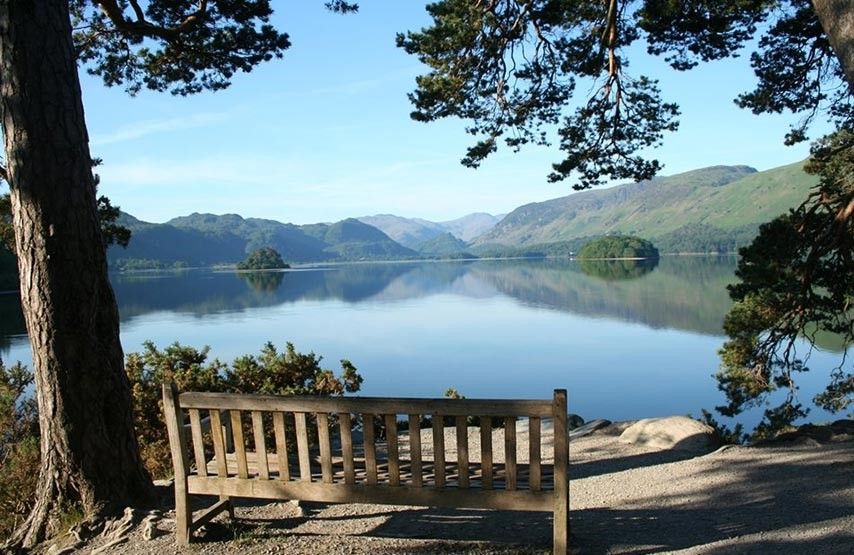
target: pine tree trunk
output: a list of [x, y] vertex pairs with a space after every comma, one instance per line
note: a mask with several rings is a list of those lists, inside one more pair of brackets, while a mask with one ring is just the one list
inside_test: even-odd
[[89, 517], [113, 512], [127, 505], [149, 502], [152, 492], [150, 480], [141, 463], [133, 428], [130, 389], [123, 367], [116, 302], [108, 280], [105, 251], [98, 222], [93, 176], [68, 11], [68, 0], [0, 0], [0, 105], [20, 276], [21, 299], [33, 354], [40, 425], [41, 469], [35, 508], [24, 526], [12, 537], [15, 543], [30, 547], [55, 531], [56, 517], [75, 507]]
[[813, 0], [813, 6], [832, 47], [842, 67], [850, 88], [854, 92], [854, 6], [850, 0]]

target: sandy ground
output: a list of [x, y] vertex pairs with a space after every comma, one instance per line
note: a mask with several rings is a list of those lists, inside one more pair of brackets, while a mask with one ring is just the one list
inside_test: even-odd
[[[823, 445], [809, 439], [765, 447], [728, 447], [697, 457], [675, 451], [657, 451], [621, 443], [617, 437], [626, 424], [617, 424], [571, 442], [571, 544], [573, 553], [798, 554], [854, 554], [854, 437], [838, 436]], [[106, 549], [97, 540], [83, 551], [134, 555], [173, 553], [224, 555], [235, 553], [262, 554], [412, 554], [453, 553], [500, 554], [551, 553], [551, 514], [365, 505], [337, 505], [246, 502], [238, 505], [235, 522], [220, 515], [189, 548], [176, 547], [169, 511], [157, 525], [163, 534], [151, 540], [144, 540], [139, 526], [131, 532], [129, 542]]]

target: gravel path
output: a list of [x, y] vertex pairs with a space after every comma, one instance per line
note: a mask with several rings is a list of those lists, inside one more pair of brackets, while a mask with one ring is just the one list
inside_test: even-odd
[[[617, 437], [627, 424], [615, 424], [571, 443], [571, 541], [573, 553], [711, 553], [854, 554], [854, 438], [843, 435], [824, 445], [809, 440], [769, 447], [728, 447], [698, 458], [674, 451], [657, 451], [621, 443]], [[221, 516], [189, 548], [176, 548], [169, 512], [157, 526], [164, 534], [151, 540], [143, 540], [140, 526], [131, 533], [129, 542], [97, 552], [133, 555], [175, 553], [214, 555], [249, 554], [429, 554], [438, 553], [507, 554], [543, 554], [551, 552], [551, 523], [549, 514], [471, 510], [453, 510], [365, 505], [329, 505], [255, 502], [239, 506], [235, 523]], [[477, 453], [477, 433], [471, 433], [471, 453]], [[527, 452], [521, 427], [519, 454]], [[95, 541], [85, 552], [104, 547]]]

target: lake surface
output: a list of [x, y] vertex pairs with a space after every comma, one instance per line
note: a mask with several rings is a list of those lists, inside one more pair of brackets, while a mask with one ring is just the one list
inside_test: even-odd
[[[712, 376], [718, 366], [717, 351], [724, 340], [720, 326], [730, 303], [724, 286], [733, 280], [735, 258], [665, 257], [654, 267], [625, 262], [583, 264], [567, 260], [516, 260], [349, 264], [261, 274], [203, 271], [112, 275], [121, 314], [122, 340], [126, 352], [139, 351], [147, 339], [162, 347], [176, 341], [196, 347], [211, 346], [211, 356], [229, 362], [240, 354], [257, 353], [267, 340], [281, 347], [290, 340], [300, 352], [312, 351], [324, 357], [324, 365], [338, 372], [340, 358], [350, 358], [365, 379], [361, 395], [439, 397], [451, 386], [468, 397], [549, 398], [554, 388], [568, 388], [570, 410], [587, 418], [628, 419], [676, 414], [694, 414], [724, 402]], [[0, 358], [30, 363], [31, 357], [16, 295], [1, 295], [0, 300]], [[839, 361], [841, 347], [830, 341], [810, 359], [815, 371], [799, 377], [802, 401], [808, 401], [825, 384], [831, 361]], [[760, 417], [755, 412], [739, 419], [750, 426]], [[815, 408], [810, 419], [829, 418]]]

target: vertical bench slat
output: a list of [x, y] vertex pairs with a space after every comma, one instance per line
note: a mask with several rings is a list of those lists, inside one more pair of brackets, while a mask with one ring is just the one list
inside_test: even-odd
[[252, 411], [251, 416], [252, 420], [255, 450], [259, 475], [261, 479], [269, 480], [269, 469], [263, 423], [263, 413], [260, 411]]
[[230, 410], [230, 417], [236, 457], [238, 473], [238, 478], [248, 478], [248, 469], [246, 452], [243, 431], [241, 411], [237, 410]]
[[490, 417], [485, 416], [481, 418], [480, 428], [481, 446], [481, 481], [483, 489], [492, 489], [493, 485], [493, 465], [492, 442], [492, 426]]
[[538, 417], [529, 417], [529, 487], [531, 491], [541, 491], [541, 419]]
[[201, 428], [201, 419], [199, 409], [190, 409], [189, 413], [194, 454], [195, 461], [198, 475], [202, 477], [207, 477], [207, 469], [204, 451], [203, 436]]
[[211, 432], [213, 444], [216, 463], [217, 476], [223, 478], [228, 477], [227, 468], [226, 453], [223, 430], [219, 409], [213, 409], [210, 411], [211, 427]]
[[411, 414], [408, 416], [409, 424], [410, 457], [412, 486], [416, 487], [422, 487], [422, 455], [421, 446], [420, 417], [416, 414]]
[[445, 452], [444, 433], [443, 416], [436, 414], [432, 414], [433, 446], [434, 469], [435, 483], [435, 487], [440, 488], [445, 486]]
[[457, 453], [458, 483], [460, 488], [469, 488], [469, 464], [468, 441], [467, 416], [456, 416], [456, 431]]
[[398, 438], [396, 422], [396, 415], [388, 413], [385, 417], [386, 432], [388, 459], [389, 484], [392, 486], [400, 486], [400, 472], [399, 457]]
[[273, 420], [277, 459], [279, 470], [279, 479], [283, 481], [290, 481], [290, 476], [287, 449], [286, 431], [285, 426], [284, 413], [280, 412], [273, 412]]
[[558, 555], [565, 555], [568, 551], [569, 525], [568, 519], [569, 513], [568, 461], [569, 457], [567, 429], [567, 390], [555, 390], [553, 401], [554, 435], [554, 492], [553, 535], [553, 554]]
[[189, 544], [192, 525], [192, 511], [189, 505], [187, 475], [189, 467], [186, 440], [184, 429], [183, 414], [180, 407], [177, 386], [173, 383], [162, 385], [163, 405], [175, 475], [174, 485], [175, 489], [176, 541], [180, 546]]
[[366, 481], [368, 485], [375, 485], [377, 482], [377, 471], [376, 452], [374, 426], [374, 415], [371, 413], [363, 413], [363, 442], [365, 458], [366, 476]]
[[345, 483], [349, 485], [355, 484], [355, 477], [354, 460], [352, 436], [352, 422], [350, 412], [339, 413], [340, 434], [341, 440]]
[[516, 490], [517, 482], [516, 453], [516, 417], [507, 417], [505, 420], [505, 487], [507, 491], [512, 491]]
[[332, 483], [333, 479], [332, 474], [331, 445], [330, 440], [328, 414], [324, 413], [317, 413], [316, 415], [321, 462], [322, 482], [327, 484]]
[[306, 420], [306, 413], [302, 412], [294, 412], [295, 420], [295, 426], [299, 460], [300, 476], [300, 480], [308, 482], [312, 481], [310, 461], [309, 448], [308, 432]]

